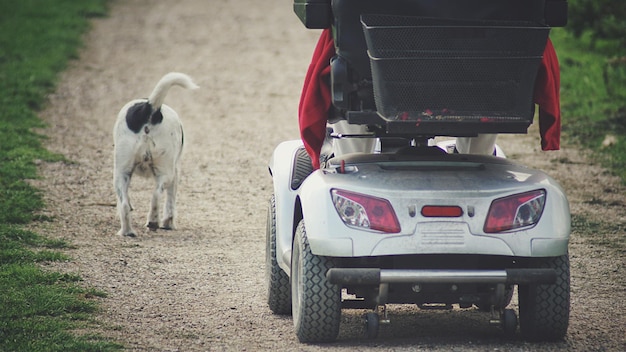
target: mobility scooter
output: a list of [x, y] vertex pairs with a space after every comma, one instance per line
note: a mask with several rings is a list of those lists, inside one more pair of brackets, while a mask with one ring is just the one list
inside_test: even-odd
[[[363, 126], [365, 133], [352, 134], [329, 130], [328, 140], [355, 139], [377, 141], [376, 150], [343, 154], [322, 147], [318, 168], [301, 139], [279, 143], [268, 164], [274, 187], [268, 208], [266, 262], [269, 308], [276, 314], [292, 314], [297, 338], [302, 342], [333, 341], [338, 337], [342, 308], [363, 309], [366, 335], [376, 337], [380, 323], [389, 321], [388, 304], [414, 304], [420, 308], [473, 308], [491, 312], [490, 323], [500, 325], [505, 334], [519, 334], [528, 341], [559, 340], [567, 333], [570, 307], [570, 281], [568, 247], [570, 232], [569, 203], [559, 183], [541, 171], [532, 169], [505, 158], [498, 147], [492, 156], [460, 153], [452, 142], [434, 142], [436, 136], [470, 138], [485, 134], [526, 133], [535, 115], [536, 79], [548, 41], [550, 27], [565, 25], [568, 5], [564, 0], [295, 0], [293, 9], [307, 28], [327, 30], [331, 35], [334, 53], [329, 64], [330, 121]], [[515, 291], [518, 296], [518, 310], [507, 308]]]

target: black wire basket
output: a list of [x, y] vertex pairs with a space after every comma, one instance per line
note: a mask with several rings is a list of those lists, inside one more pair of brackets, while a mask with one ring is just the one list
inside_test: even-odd
[[483, 21], [380, 15], [363, 15], [361, 19], [370, 59], [376, 107], [379, 115], [388, 120], [479, 121], [532, 121], [534, 112], [532, 100], [535, 79], [549, 33], [549, 28], [526, 22]]

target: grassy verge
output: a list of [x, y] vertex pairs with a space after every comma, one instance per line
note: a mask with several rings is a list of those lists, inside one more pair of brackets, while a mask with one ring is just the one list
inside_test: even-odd
[[576, 233], [579, 237], [584, 239], [589, 244], [603, 247], [612, 251], [616, 254], [618, 258], [623, 258], [626, 253], [626, 239], [623, 235], [626, 231], [626, 223], [623, 222], [603, 221], [592, 220], [585, 216], [573, 214], [572, 217], [572, 232]]
[[33, 127], [43, 127], [35, 112], [45, 103], [45, 95], [53, 89], [58, 72], [64, 69], [68, 59], [76, 58], [82, 34], [88, 27], [88, 17], [106, 15], [106, 0], [22, 0], [0, 2], [0, 122], [0, 351], [99, 351], [120, 350], [121, 346], [98, 336], [72, 333], [94, 323], [92, 315], [98, 308], [94, 297], [103, 297], [104, 293], [80, 287], [80, 276], [43, 271], [37, 263], [69, 259], [57, 251], [70, 245], [62, 241], [53, 241], [24, 230], [21, 226], [35, 220], [49, 221], [34, 214], [44, 206], [40, 192], [29, 185], [25, 180], [38, 177], [34, 160], [56, 161], [63, 157], [51, 154], [42, 147], [42, 137], [32, 132]]
[[563, 28], [553, 29], [551, 36], [558, 54], [561, 67], [561, 97], [563, 120], [563, 131], [567, 140], [575, 143], [581, 147], [592, 150], [605, 167], [609, 168], [626, 183], [626, 48], [621, 48], [617, 42], [601, 41], [592, 41], [589, 35], [584, 35], [578, 40]]

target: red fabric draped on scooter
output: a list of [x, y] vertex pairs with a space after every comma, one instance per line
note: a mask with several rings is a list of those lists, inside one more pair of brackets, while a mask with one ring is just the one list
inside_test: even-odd
[[[335, 49], [331, 29], [324, 29], [319, 39], [306, 75], [299, 105], [299, 125], [301, 137], [305, 147], [312, 160], [313, 168], [319, 168], [319, 160], [320, 152], [326, 133], [326, 124], [331, 103], [330, 80], [330, 60], [335, 54]], [[558, 58], [549, 38], [544, 51], [543, 58], [536, 79], [533, 100], [539, 107], [539, 126], [542, 150], [558, 150], [560, 146], [560, 131], [561, 127], [560, 104], [560, 76]]]
[[319, 161], [320, 151], [326, 135], [326, 122], [328, 118], [328, 114], [331, 104], [330, 79], [330, 60], [335, 54], [335, 49], [331, 29], [325, 29], [322, 33], [319, 39], [306, 75], [299, 105], [299, 125], [301, 138], [308, 153], [312, 160], [313, 168], [319, 169]]
[[539, 127], [541, 139], [541, 147], [544, 151], [560, 149], [561, 116], [560, 105], [560, 74], [558, 58], [549, 37], [543, 54], [543, 58], [536, 77], [533, 99], [534, 103], [538, 105], [539, 109]]

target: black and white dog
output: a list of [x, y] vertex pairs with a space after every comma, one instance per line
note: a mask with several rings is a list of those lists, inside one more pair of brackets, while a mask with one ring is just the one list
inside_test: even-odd
[[180, 73], [168, 73], [159, 81], [148, 99], [137, 99], [126, 104], [120, 111], [113, 131], [115, 148], [114, 153], [114, 185], [117, 198], [117, 210], [122, 224], [118, 235], [135, 237], [135, 233], [132, 227], [130, 213], [132, 209], [128, 193], [131, 177], [135, 173], [145, 177], [155, 177], [156, 187], [153, 193], [146, 226], [153, 231], [159, 228], [159, 211], [161, 194], [165, 191], [167, 196], [160, 227], [164, 229], [175, 229], [175, 206], [177, 186], [179, 174], [179, 162], [183, 147], [183, 128], [176, 111], [163, 103], [168, 90], [175, 85], [190, 89], [198, 88], [187, 75]]

